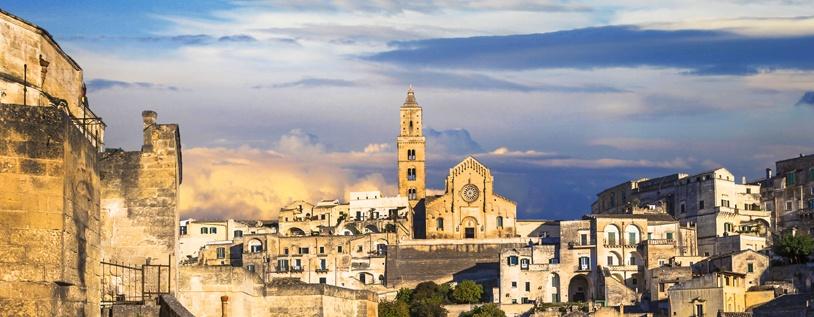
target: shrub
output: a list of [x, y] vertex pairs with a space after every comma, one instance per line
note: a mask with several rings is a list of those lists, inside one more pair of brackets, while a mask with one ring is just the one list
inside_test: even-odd
[[378, 308], [378, 315], [381, 317], [410, 317], [410, 309], [407, 303], [399, 300], [392, 301], [384, 301], [379, 303]]
[[506, 313], [501, 310], [497, 304], [492, 303], [488, 303], [475, 308], [472, 310], [467, 312], [461, 313], [460, 317], [506, 317]]
[[810, 237], [806, 235], [796, 235], [794, 236], [787, 234], [780, 237], [775, 243], [773, 248], [775, 253], [789, 260], [790, 263], [806, 263], [814, 248], [814, 240]]
[[480, 302], [484, 292], [483, 287], [473, 281], [469, 280], [464, 280], [456, 285], [452, 293], [452, 298], [454, 302], [463, 304], [464, 303], [471, 304]]

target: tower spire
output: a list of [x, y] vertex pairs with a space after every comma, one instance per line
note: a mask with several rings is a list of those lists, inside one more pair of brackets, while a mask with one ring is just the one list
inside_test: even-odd
[[407, 95], [406, 99], [404, 103], [404, 106], [416, 106], [418, 105], [416, 101], [414, 90], [414, 89], [411, 83], [407, 91]]

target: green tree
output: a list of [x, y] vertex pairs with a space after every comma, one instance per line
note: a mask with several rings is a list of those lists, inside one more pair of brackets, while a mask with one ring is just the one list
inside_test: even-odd
[[497, 304], [492, 303], [488, 303], [477, 307], [470, 311], [461, 313], [459, 317], [506, 317], [506, 314], [499, 308]]
[[795, 235], [787, 234], [780, 237], [774, 244], [774, 252], [779, 255], [788, 259], [790, 263], [806, 263], [809, 257], [814, 250], [814, 239], [806, 235]]
[[410, 309], [407, 303], [398, 299], [393, 301], [384, 301], [379, 303], [378, 308], [378, 313], [380, 317], [410, 317]]
[[462, 304], [465, 303], [469, 304], [476, 303], [480, 302], [484, 292], [483, 287], [473, 281], [469, 280], [464, 280], [456, 285], [452, 293], [452, 298], [454, 302]]
[[428, 300], [432, 302], [437, 302], [440, 304], [446, 303], [447, 299], [447, 293], [438, 285], [431, 281], [423, 282], [417, 285], [415, 289], [413, 290], [410, 302], [411, 304], [414, 303]]
[[405, 303], [410, 303], [411, 301], [413, 290], [408, 288], [402, 288], [397, 292], [396, 299], [396, 300], [401, 301]]
[[436, 299], [432, 298], [427, 299], [419, 300], [410, 305], [410, 317], [446, 317], [448, 312], [442, 307], [440, 302]]

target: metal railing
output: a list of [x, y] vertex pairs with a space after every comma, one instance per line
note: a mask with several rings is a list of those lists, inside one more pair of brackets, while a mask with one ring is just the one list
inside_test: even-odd
[[143, 305], [146, 299], [171, 293], [171, 269], [170, 265], [155, 265], [153, 264], [131, 265], [123, 263], [101, 261], [101, 304], [105, 306], [114, 305]]

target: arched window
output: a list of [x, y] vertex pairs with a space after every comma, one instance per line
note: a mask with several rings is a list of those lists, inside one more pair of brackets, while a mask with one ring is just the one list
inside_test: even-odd
[[414, 188], [409, 188], [408, 191], [408, 198], [409, 200], [413, 200], [417, 199], [417, 190]]
[[414, 149], [408, 149], [407, 152], [407, 156], [408, 160], [415, 160], [416, 158], [416, 150]]
[[497, 228], [503, 228], [503, 217], [501, 216], [497, 216], [496, 221]]
[[605, 244], [610, 245], [619, 245], [619, 228], [615, 225], [611, 224], [605, 227]]
[[638, 227], [634, 225], [631, 224], [626, 227], [627, 243], [627, 245], [637, 244], [640, 240], [640, 231]]
[[529, 259], [523, 258], [524, 259], [520, 259], [520, 263], [521, 269], [528, 269], [529, 267], [530, 262]]
[[385, 284], [385, 279], [384, 275], [381, 275], [380, 273], [378, 280], [379, 278], [379, 283], [383, 285]]
[[444, 222], [443, 218], [437, 218], [436, 221], [436, 230], [444, 231]]
[[208, 228], [206, 227], [201, 227], [200, 229], [200, 233], [203, 234], [208, 234]]
[[256, 239], [253, 239], [248, 242], [249, 249], [251, 253], [257, 253], [263, 251], [262, 242]]
[[407, 179], [411, 181], [417, 180], [416, 179], [416, 169], [414, 168], [408, 168], [407, 171]]

